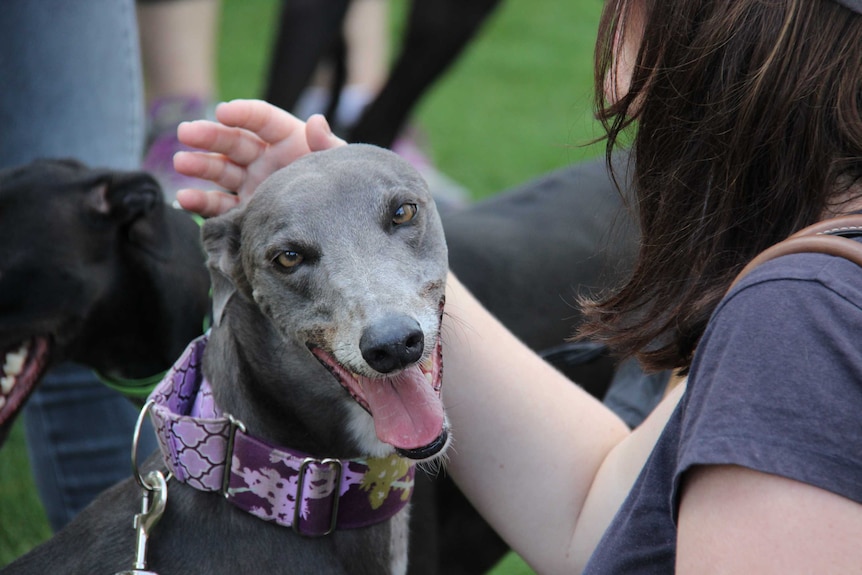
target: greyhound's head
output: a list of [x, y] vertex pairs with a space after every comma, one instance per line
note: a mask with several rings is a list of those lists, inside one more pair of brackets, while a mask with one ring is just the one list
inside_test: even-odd
[[228, 327], [224, 314], [234, 312], [228, 301], [237, 296], [251, 303], [266, 319], [268, 325], [282, 340], [280, 347], [298, 350], [298, 361], [320, 362], [332, 375], [307, 384], [332, 388], [323, 396], [346, 404], [351, 421], [348, 426], [356, 443], [370, 456], [395, 451], [415, 459], [427, 459], [441, 453], [448, 443], [448, 426], [440, 398], [441, 372], [440, 328], [448, 261], [441, 223], [425, 182], [409, 164], [392, 152], [369, 145], [351, 145], [306, 156], [266, 179], [247, 205], [206, 223], [203, 233], [213, 280], [214, 331]]

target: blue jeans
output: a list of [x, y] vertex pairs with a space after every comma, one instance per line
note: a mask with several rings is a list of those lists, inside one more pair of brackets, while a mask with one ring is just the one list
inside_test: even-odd
[[[0, 137], [0, 168], [23, 164], [40, 157], [74, 157], [94, 167], [137, 169], [141, 162], [144, 133], [142, 76], [134, 0], [3, 0], [0, 16]], [[34, 394], [25, 410], [24, 421], [34, 477], [52, 527], [58, 530], [105, 488], [130, 474], [130, 445], [137, 411], [125, 398], [101, 385], [86, 368], [65, 364], [52, 371]], [[145, 434], [140, 460], [156, 446], [150, 432]]]
[[144, 133], [143, 81], [134, 0], [4, 0], [0, 14], [0, 77], [3, 87], [0, 91], [0, 159], [3, 167], [23, 164], [39, 157], [74, 157], [92, 166], [135, 170], [141, 163]]
[[[72, 363], [58, 365], [45, 377], [25, 408], [24, 421], [28, 449], [36, 485], [50, 523], [54, 530], [61, 528], [105, 489], [131, 475], [131, 450], [133, 430], [139, 411], [130, 401], [98, 382], [88, 368]], [[138, 462], [142, 461], [158, 447], [148, 419], [147, 427], [142, 433], [138, 448]]]

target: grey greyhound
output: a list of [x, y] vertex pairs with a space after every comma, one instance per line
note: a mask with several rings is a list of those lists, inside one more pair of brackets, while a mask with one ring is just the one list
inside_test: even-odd
[[208, 334], [192, 342], [152, 395], [145, 409], [153, 419], [163, 448], [128, 479], [107, 491], [54, 537], [3, 569], [4, 574], [142, 572], [147, 568], [160, 574], [279, 573], [404, 573], [407, 569], [407, 527], [414, 462], [441, 458], [449, 442], [448, 423], [439, 397], [442, 371], [440, 332], [448, 254], [439, 218], [425, 184], [412, 167], [393, 153], [369, 145], [352, 145], [306, 156], [264, 181], [248, 204], [204, 223], [203, 234], [213, 286], [213, 326]]

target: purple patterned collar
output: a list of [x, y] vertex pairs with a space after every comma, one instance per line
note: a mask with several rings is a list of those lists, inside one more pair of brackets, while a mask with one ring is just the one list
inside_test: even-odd
[[[210, 384], [202, 375], [201, 362], [208, 336], [201, 336], [192, 342], [150, 396], [153, 401], [150, 411], [165, 462], [176, 479], [198, 490], [220, 492], [234, 505], [260, 518], [285, 526], [292, 526], [297, 533], [309, 536], [325, 535], [336, 529], [358, 528], [382, 522], [393, 516], [409, 502], [414, 482], [414, 465], [406, 459], [395, 455], [390, 457], [346, 460], [315, 458], [294, 450], [273, 446], [246, 433], [242, 423], [219, 410], [213, 399]], [[225, 460], [231, 460], [229, 474], [225, 477]]]

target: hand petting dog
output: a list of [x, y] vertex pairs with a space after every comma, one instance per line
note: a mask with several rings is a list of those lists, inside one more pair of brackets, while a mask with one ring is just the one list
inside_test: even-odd
[[313, 151], [320, 151], [347, 144], [332, 133], [328, 123], [322, 115], [311, 116], [307, 123], [278, 108], [260, 100], [234, 100], [220, 105], [215, 110], [217, 122], [201, 120], [180, 124], [177, 137], [186, 145], [208, 151], [204, 152], [180, 152], [175, 155], [174, 166], [178, 172], [211, 181], [232, 193], [213, 190], [186, 189], [178, 192], [177, 199], [183, 208], [208, 218], [223, 213], [249, 197], [261, 182], [278, 169]]

